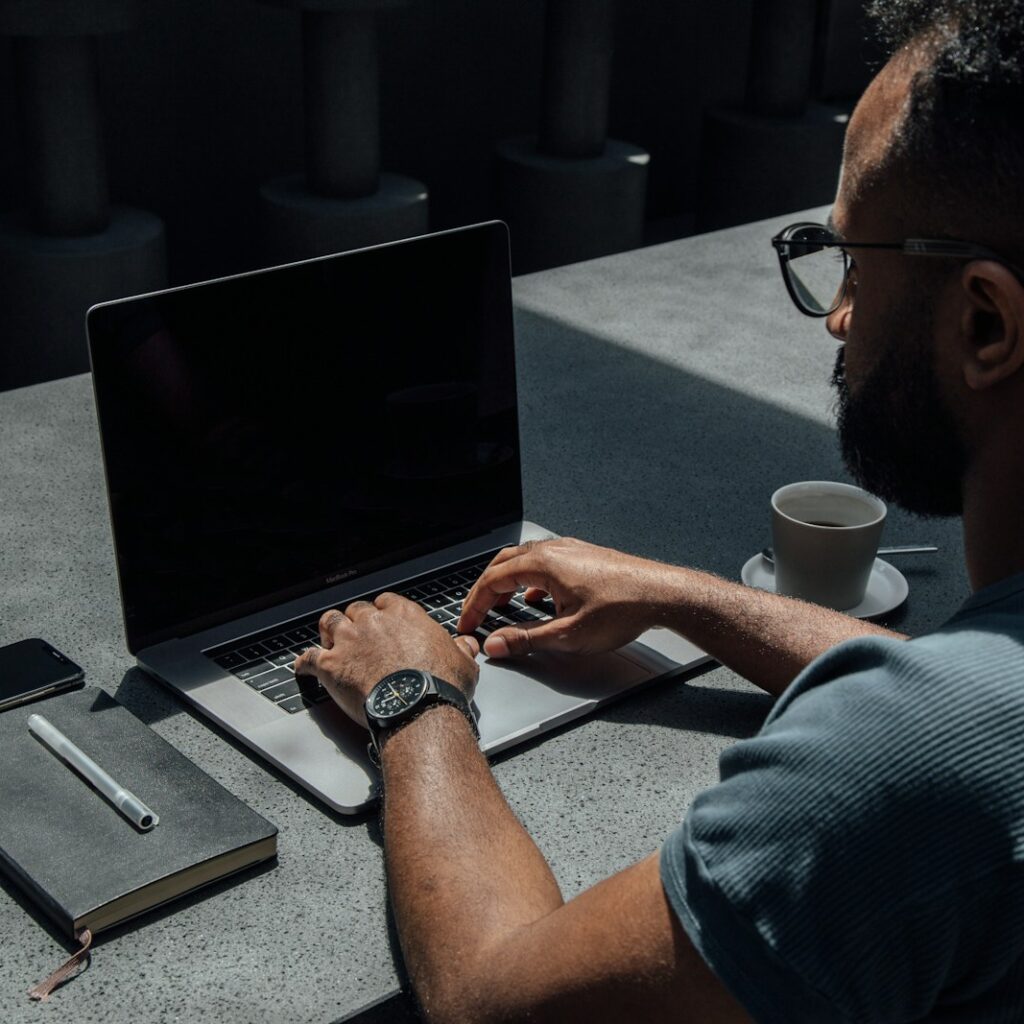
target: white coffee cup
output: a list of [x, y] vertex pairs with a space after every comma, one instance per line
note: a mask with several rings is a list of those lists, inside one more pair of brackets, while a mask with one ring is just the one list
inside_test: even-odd
[[888, 509], [883, 501], [858, 487], [838, 482], [806, 481], [784, 486], [775, 491], [771, 500], [776, 592], [840, 610], [852, 609], [864, 599]]

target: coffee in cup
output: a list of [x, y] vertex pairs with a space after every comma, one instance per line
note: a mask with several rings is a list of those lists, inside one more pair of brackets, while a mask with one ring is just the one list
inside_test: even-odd
[[887, 511], [885, 503], [861, 488], [837, 482], [807, 481], [784, 486], [772, 494], [772, 527], [776, 592], [840, 610], [852, 609], [863, 600], [879, 544]]

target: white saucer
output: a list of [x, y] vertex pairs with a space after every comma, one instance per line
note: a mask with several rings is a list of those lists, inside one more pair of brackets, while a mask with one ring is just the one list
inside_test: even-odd
[[[909, 586], [905, 577], [894, 566], [876, 557], [872, 570], [864, 599], [857, 605], [843, 613], [859, 618], [871, 618], [882, 615], [898, 607], [906, 598], [909, 592]], [[746, 585], [771, 592], [775, 592], [774, 566], [759, 553], [749, 559], [742, 567], [741, 580]]]

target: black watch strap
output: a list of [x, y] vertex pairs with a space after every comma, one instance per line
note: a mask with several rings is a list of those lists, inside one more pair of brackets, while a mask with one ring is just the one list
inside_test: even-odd
[[431, 676], [437, 689], [437, 700], [431, 702], [426, 706], [431, 706], [437, 703], [447, 703], [459, 709], [470, 723], [474, 736], [479, 741], [480, 735], [476, 720], [469, 700], [462, 691], [453, 685], [435, 676]]

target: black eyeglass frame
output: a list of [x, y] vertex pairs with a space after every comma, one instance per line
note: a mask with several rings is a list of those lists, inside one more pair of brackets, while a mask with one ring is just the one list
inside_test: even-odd
[[[780, 260], [780, 268], [788, 293], [799, 311], [811, 317], [820, 318], [828, 316], [841, 306], [846, 296], [849, 276], [850, 260], [847, 249], [873, 249], [899, 251], [906, 255], [969, 259], [991, 259], [1007, 267], [1020, 279], [1024, 281], [1024, 273], [1004, 257], [989, 248], [973, 243], [956, 240], [909, 238], [899, 242], [872, 243], [868, 242], [849, 242], [838, 239], [828, 226], [812, 222], [799, 222], [788, 226], [770, 240]], [[793, 256], [788, 247], [795, 245], [812, 246], [820, 248], [838, 248], [843, 252], [844, 264], [842, 284], [831, 307], [824, 311], [809, 308], [799, 294], [788, 265]], [[821, 231], [827, 240], [795, 242], [792, 236], [798, 229], [814, 228]]]

